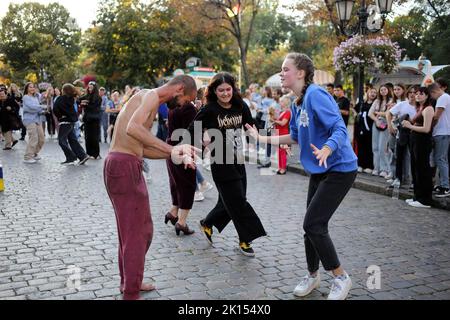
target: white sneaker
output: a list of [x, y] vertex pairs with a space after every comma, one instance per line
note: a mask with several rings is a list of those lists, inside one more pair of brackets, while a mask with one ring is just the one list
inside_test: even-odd
[[346, 278], [342, 280], [342, 277], [336, 277], [333, 281], [329, 296], [328, 295], [328, 300], [345, 300], [347, 297], [349, 292], [352, 287], [352, 283], [351, 278], [347, 275], [349, 274], [345, 274]]
[[393, 175], [394, 174], [390, 173], [385, 177], [386, 180], [390, 180], [393, 179]]
[[379, 176], [385, 178], [389, 175], [385, 172], [383, 171], [381, 172], [380, 172]]
[[36, 155], [33, 159], [37, 161], [39, 161], [43, 159], [41, 157], [37, 155], [37, 157]]
[[319, 272], [315, 278], [314, 278], [309, 274], [304, 277], [294, 290], [293, 294], [298, 297], [304, 297], [308, 295], [314, 290], [320, 287], [320, 275]]
[[202, 192], [196, 191], [198, 192], [195, 192], [194, 198], [194, 202], [200, 202], [204, 200], [205, 198]]
[[29, 164], [34, 164], [38, 162], [34, 159], [30, 159], [28, 160], [24, 160], [24, 163]]
[[404, 201], [408, 204], [416, 201], [413, 199], [408, 199]]
[[362, 167], [358, 167], [358, 173], [362, 173], [363, 172], [363, 168]]
[[199, 189], [201, 193], [204, 193], [209, 191], [213, 189], [213, 187], [211, 183], [207, 182], [206, 181], [205, 186], [203, 186], [201, 185]]
[[392, 187], [396, 188], [400, 188], [401, 184], [400, 180], [399, 179], [395, 179], [392, 183], [392, 185], [391, 183]]
[[413, 207], [420, 208], [431, 208], [431, 206], [425, 205], [424, 205], [418, 201], [412, 201], [414, 202], [409, 202], [408, 204]]
[[378, 176], [379, 175], [379, 171], [375, 170], [373, 170], [372, 173], [373, 176]]
[[372, 174], [373, 170], [371, 169], [364, 169], [363, 172], [367, 174]]

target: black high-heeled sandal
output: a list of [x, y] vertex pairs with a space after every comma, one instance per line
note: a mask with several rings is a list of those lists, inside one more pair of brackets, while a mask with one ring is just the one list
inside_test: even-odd
[[165, 224], [167, 225], [169, 221], [175, 226], [177, 223], [179, 219], [178, 217], [174, 217], [170, 212], [166, 214], [165, 219]]
[[175, 228], [175, 229], [177, 236], [180, 236], [180, 234], [182, 231], [184, 235], [191, 235], [195, 233], [196, 232], [190, 229], [186, 223], [186, 226], [182, 226], [178, 223], [176, 223]]

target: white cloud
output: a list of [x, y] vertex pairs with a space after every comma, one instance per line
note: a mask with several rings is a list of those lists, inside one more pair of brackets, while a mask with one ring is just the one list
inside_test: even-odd
[[[36, 2], [44, 4], [48, 4], [53, 2], [57, 2], [67, 8], [73, 18], [75, 18], [79, 26], [84, 30], [90, 27], [91, 23], [95, 20], [97, 10], [100, 0], [56, 0], [34, 0], [31, 2]], [[0, 0], [0, 18], [4, 17], [8, 9], [10, 3], [18, 4], [32, 1], [18, 0]]]

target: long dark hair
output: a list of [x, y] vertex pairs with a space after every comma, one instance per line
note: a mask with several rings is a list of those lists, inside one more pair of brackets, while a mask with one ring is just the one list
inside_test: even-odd
[[[416, 90], [416, 94], [418, 92], [425, 94], [427, 97], [427, 98], [423, 104], [423, 105], [425, 108], [429, 106], [433, 106], [432, 99], [430, 95], [430, 93], [427, 87], [421, 87]], [[419, 110], [421, 105], [420, 103], [416, 101], [416, 106], [417, 110]]]
[[89, 86], [87, 87], [86, 92], [86, 96], [90, 98], [91, 98], [91, 97], [96, 99], [100, 97], [99, 92], [99, 90], [97, 84], [91, 84], [93, 85], [93, 89], [92, 92], [89, 92]]
[[301, 53], [293, 53], [289, 53], [286, 57], [286, 59], [292, 59], [297, 70], [301, 70], [305, 71], [305, 85], [300, 96], [298, 98], [296, 102], [298, 106], [303, 103], [303, 99], [309, 86], [314, 83], [315, 68], [313, 62], [311, 58], [305, 54]]
[[230, 103], [234, 106], [243, 107], [244, 102], [236, 86], [236, 80], [231, 74], [226, 72], [222, 72], [217, 74], [211, 81], [210, 85], [208, 86], [206, 98], [207, 98], [207, 103], [217, 103], [218, 99], [215, 90], [221, 85], [225, 83], [230, 85], [233, 91], [233, 95]]

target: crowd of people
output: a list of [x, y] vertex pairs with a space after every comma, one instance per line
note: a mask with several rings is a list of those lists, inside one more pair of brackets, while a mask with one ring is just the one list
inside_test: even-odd
[[[166, 224], [172, 223], [177, 235], [191, 236], [194, 232], [187, 223], [196, 192], [202, 187], [195, 161], [199, 152], [202, 158], [210, 156], [212, 177], [219, 194], [216, 206], [200, 221], [201, 231], [209, 242], [213, 244], [215, 229], [220, 233], [232, 222], [238, 235], [238, 249], [244, 256], [255, 257], [252, 242], [267, 235], [262, 222], [247, 198], [247, 175], [245, 165], [245, 137], [249, 137], [248, 148], [261, 149], [259, 154], [266, 157], [259, 164], [264, 168], [271, 159], [271, 146], [280, 147], [280, 174], [286, 174], [285, 157], [290, 145], [298, 143], [301, 149], [300, 158], [311, 177], [308, 195], [308, 209], [304, 223], [304, 240], [309, 272], [294, 290], [294, 294], [302, 297], [308, 295], [320, 285], [319, 262], [334, 276], [329, 296], [329, 300], [341, 300], [346, 298], [352, 286], [351, 279], [341, 264], [328, 231], [328, 223], [353, 184], [357, 173], [357, 158], [352, 149], [344, 121], [336, 102], [324, 89], [313, 83], [315, 69], [311, 59], [303, 54], [293, 53], [286, 57], [281, 74], [285, 91], [264, 88], [262, 95], [255, 84], [242, 96], [237, 88], [235, 79], [230, 73], [220, 73], [215, 76], [206, 90], [197, 90], [195, 83], [189, 76], [178, 76], [160, 88], [140, 92], [130, 100], [117, 119], [115, 132], [104, 168], [105, 184], [116, 214], [119, 236], [119, 268], [124, 299], [138, 299], [140, 291], [155, 290], [154, 286], [143, 282], [144, 259], [153, 238], [153, 222], [151, 218], [147, 189], [142, 171], [142, 159], [166, 159], [172, 206], [163, 219]], [[157, 114], [159, 114], [158, 133], [154, 136], [150, 130]]]
[[[127, 86], [122, 94], [119, 90], [114, 90], [110, 95], [103, 86], [99, 88], [95, 81], [90, 81], [85, 87], [83, 82], [77, 81], [72, 84], [64, 84], [61, 89], [47, 84], [44, 88], [40, 89], [33, 83], [26, 83], [22, 90], [15, 84], [7, 85], [0, 85], [0, 118], [1, 136], [5, 143], [4, 151], [11, 151], [20, 140], [28, 142], [24, 156], [24, 162], [28, 164], [34, 164], [42, 160], [40, 152], [44, 146], [47, 136], [50, 140], [56, 138], [66, 158], [61, 165], [83, 165], [89, 160], [98, 160], [102, 159], [100, 152], [100, 142], [108, 143], [112, 140], [115, 122], [122, 107], [130, 97], [137, 93], [140, 89]], [[85, 151], [80, 143], [82, 136], [84, 136]], [[20, 139], [16, 139], [16, 132], [20, 132]]]
[[[177, 235], [191, 236], [195, 231], [186, 224], [194, 202], [204, 200], [204, 193], [214, 188], [205, 178], [195, 161], [212, 160], [204, 167], [210, 170], [219, 195], [217, 204], [200, 222], [202, 234], [213, 244], [214, 227], [220, 234], [232, 221], [239, 238], [239, 250], [244, 256], [255, 257], [252, 242], [266, 235], [262, 222], [247, 199], [247, 176], [244, 157], [246, 152], [259, 154], [259, 168], [272, 167], [272, 151], [278, 152], [278, 175], [285, 175], [292, 144], [300, 144], [300, 162], [311, 176], [307, 201], [308, 207], [303, 227], [308, 273], [294, 290], [294, 295], [304, 297], [320, 285], [319, 262], [335, 276], [328, 299], [345, 299], [352, 285], [350, 277], [342, 267], [328, 231], [328, 223], [353, 184], [358, 172], [385, 178], [391, 188], [412, 185], [415, 197], [406, 201], [409, 205], [421, 208], [430, 208], [433, 191], [437, 197], [450, 196], [449, 184], [450, 96], [446, 93], [447, 85], [441, 78], [428, 87], [385, 84], [376, 89], [367, 85], [364, 101], [353, 106], [341, 86], [330, 84], [323, 88], [313, 83], [315, 69], [311, 59], [303, 54], [293, 53], [286, 56], [281, 73], [283, 88], [274, 89], [253, 84], [243, 94], [237, 89], [235, 77], [227, 73], [218, 73], [207, 88], [197, 88], [193, 79], [187, 76], [178, 76], [162, 87], [152, 90], [127, 87], [123, 93], [117, 90], [109, 93], [92, 80], [84, 86], [67, 83], [60, 89], [49, 86], [40, 92], [34, 83], [27, 83], [22, 92], [16, 85], [0, 86], [0, 123], [6, 151], [12, 150], [19, 141], [13, 132], [20, 131], [22, 140], [28, 137], [24, 160], [29, 165], [42, 160], [40, 153], [48, 135], [51, 140], [55, 134], [66, 159], [61, 165], [83, 165], [89, 160], [101, 160], [100, 143], [111, 143], [104, 167], [105, 184], [116, 214], [119, 236], [119, 266], [121, 277], [121, 289], [126, 299], [137, 299], [140, 291], [154, 290], [154, 286], [143, 284], [143, 265], [154, 233], [144, 174], [147, 159], [166, 159], [170, 188], [171, 206], [164, 218], [165, 224], [172, 223]], [[353, 145], [347, 128], [353, 112], [356, 116]], [[150, 133], [154, 121], [158, 121], [157, 135]], [[222, 136], [222, 140], [217, 140], [214, 131]], [[83, 131], [85, 148], [80, 144]], [[433, 179], [436, 175], [437, 186], [433, 189]], [[202, 158], [194, 156], [201, 150]], [[201, 131], [195, 131], [199, 123]]]
[[390, 189], [399, 188], [403, 186], [414, 191], [414, 198], [407, 201], [412, 206], [422, 208], [429, 208], [432, 203], [432, 197], [442, 198], [450, 196], [449, 185], [449, 166], [450, 120], [450, 97], [446, 92], [448, 86], [445, 80], [437, 78], [436, 82], [426, 87], [415, 85], [407, 87], [402, 84], [384, 84], [377, 88], [367, 85], [363, 103], [357, 103], [354, 109], [356, 116], [354, 131], [354, 147], [358, 157], [359, 172], [382, 177], [386, 180]]

